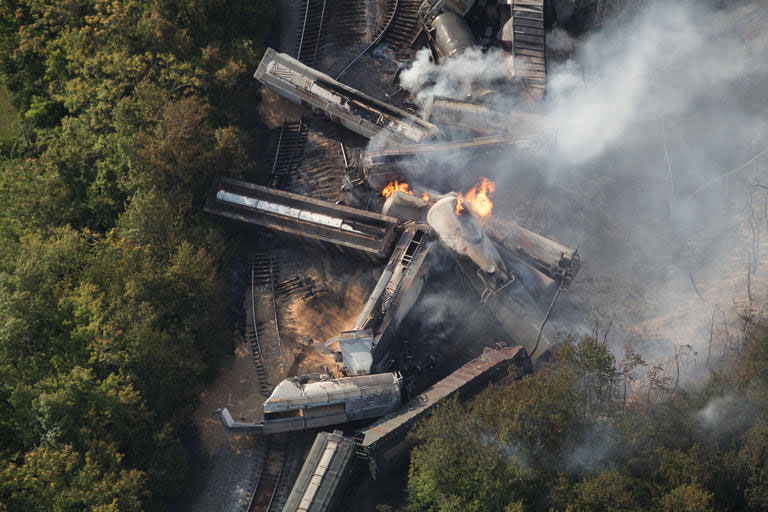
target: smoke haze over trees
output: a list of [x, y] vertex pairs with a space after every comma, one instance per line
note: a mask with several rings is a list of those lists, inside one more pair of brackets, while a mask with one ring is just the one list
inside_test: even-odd
[[[0, 76], [20, 117], [13, 136], [0, 144], [0, 511], [110, 511], [167, 510], [179, 497], [189, 467], [180, 437], [211, 369], [229, 346], [224, 272], [230, 256], [223, 228], [202, 214], [203, 194], [213, 175], [256, 179], [260, 170], [251, 152], [261, 128], [251, 83], [278, 2], [271, 0], [138, 1], [134, 0], [5, 0], [0, 3]], [[698, 245], [706, 249], [670, 267], [661, 255], [714, 218], [716, 201], [706, 187], [695, 202], [686, 199], [719, 175], [739, 166], [768, 146], [764, 93], [768, 59], [760, 59], [766, 32], [745, 34], [756, 46], [744, 46], [740, 25], [751, 2], [705, 2], [637, 2], [635, 10], [591, 38], [578, 40], [579, 58], [552, 69], [547, 105], [560, 152], [544, 167], [495, 168], [500, 210], [514, 205], [552, 228], [539, 231], [584, 250], [586, 267], [572, 290], [574, 300], [588, 302], [601, 291], [595, 275], [631, 274], [650, 287], [626, 307], [639, 315], [681, 303], [680, 280], [690, 296], [689, 271], [719, 277], [732, 241], [733, 222]], [[611, 349], [596, 336], [571, 339], [552, 365], [520, 382], [491, 389], [466, 409], [451, 404], [421, 426], [410, 472], [410, 498], [412, 510], [761, 510], [768, 501], [768, 328], [759, 321], [750, 324], [708, 383], [690, 387], [654, 362], [686, 347], [706, 355], [707, 336], [696, 336], [701, 325], [681, 321], [678, 344], [636, 352]], [[494, 52], [453, 63], [454, 72], [500, 78]], [[558, 189], [559, 210], [530, 207], [530, 182]], [[573, 48], [574, 36], [558, 27], [549, 39], [555, 52]], [[605, 279], [603, 287], [625, 295], [640, 289]], [[421, 86], [417, 68], [402, 75], [413, 92]], [[593, 184], [609, 174], [614, 195]], [[417, 61], [427, 75], [436, 71], [423, 55]], [[698, 280], [706, 298], [721, 290]], [[472, 167], [459, 161], [446, 163], [445, 171]], [[432, 91], [451, 95], [450, 79]], [[701, 261], [724, 261], [714, 272]], [[715, 366], [699, 364], [698, 377]], [[587, 231], [587, 217], [600, 229]], [[713, 310], [707, 302], [705, 326]]]
[[763, 323], [750, 325], [737, 356], [722, 367], [705, 386], [694, 390], [681, 388], [672, 378], [651, 381], [650, 388], [627, 399], [625, 382], [634, 378], [646, 363], [634, 354], [619, 362], [614, 359], [606, 343], [587, 336], [567, 341], [550, 364], [519, 381], [491, 388], [464, 408], [454, 402], [445, 406], [418, 427], [413, 435], [420, 443], [412, 454], [409, 483], [409, 511], [520, 511], [527, 510], [602, 511], [608, 510], [729, 511], [764, 510], [768, 495], [768, 326]]

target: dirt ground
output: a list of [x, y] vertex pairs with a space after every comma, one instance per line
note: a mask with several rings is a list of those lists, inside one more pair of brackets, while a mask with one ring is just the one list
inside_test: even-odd
[[242, 511], [247, 505], [247, 494], [251, 489], [265, 452], [263, 444], [252, 436], [238, 435], [227, 432], [220, 421], [217, 410], [224, 407], [236, 409], [254, 409], [264, 401], [258, 392], [258, 383], [249, 349], [238, 336], [235, 341], [236, 348], [234, 353], [219, 370], [219, 377], [202, 393], [200, 405], [194, 415], [194, 421], [198, 431], [201, 451], [199, 465], [201, 469], [196, 481], [200, 484], [198, 497], [190, 508], [197, 512], [209, 512], [215, 510]]

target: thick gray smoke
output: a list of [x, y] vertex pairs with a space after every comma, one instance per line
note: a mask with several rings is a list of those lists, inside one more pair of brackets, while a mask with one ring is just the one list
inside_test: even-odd
[[478, 49], [472, 48], [461, 54], [438, 65], [431, 62], [429, 49], [425, 48], [418, 51], [412, 64], [400, 76], [400, 82], [403, 88], [415, 93], [416, 102], [423, 105], [430, 97], [447, 97], [459, 99], [465, 98], [469, 91], [469, 84], [474, 83], [493, 82], [491, 81], [507, 78], [507, 61], [513, 58], [497, 49], [491, 49], [485, 54]]
[[755, 61], [738, 30], [738, 18], [732, 13], [714, 12], [704, 6], [704, 2], [656, 2], [648, 6], [641, 14], [630, 20], [621, 20], [592, 35], [580, 45], [578, 62], [571, 60], [554, 68], [549, 77], [547, 110], [553, 130], [558, 132], [558, 152], [572, 164], [582, 164], [600, 155], [614, 144], [621, 141], [630, 126], [684, 113], [700, 98], [727, 97], [727, 88], [737, 82], [765, 73], [765, 62]]
[[[547, 96], [542, 104], [532, 107], [514, 93], [502, 96], [495, 106], [498, 110], [528, 110], [546, 116], [544, 131], [553, 149], [533, 166], [509, 154], [479, 168], [471, 162], [448, 159], [426, 169], [416, 162], [410, 172], [415, 180], [439, 173], [458, 176], [487, 176], [497, 181], [496, 213], [572, 247], [580, 247], [585, 263], [569, 297], [578, 313], [564, 323], [580, 328], [591, 309], [598, 308], [615, 321], [611, 336], [618, 348], [630, 339], [649, 362], [673, 361], [683, 375], [704, 374], [738, 333], [734, 312], [765, 303], [768, 268], [759, 258], [768, 237], [768, 198], [759, 181], [768, 182], [768, 158], [754, 158], [768, 148], [768, 60], [768, 7], [762, 2], [733, 2], [726, 10], [702, 1], [664, 2], [658, 1], [606, 21], [600, 30], [574, 40], [561, 30], [548, 36], [558, 50], [575, 49], [566, 59], [549, 61]], [[423, 103], [431, 94], [464, 99], [467, 83], [492, 82], [505, 76], [504, 53], [469, 52], [448, 64], [430, 64], [425, 53], [419, 53], [413, 66], [402, 73], [401, 84]]]

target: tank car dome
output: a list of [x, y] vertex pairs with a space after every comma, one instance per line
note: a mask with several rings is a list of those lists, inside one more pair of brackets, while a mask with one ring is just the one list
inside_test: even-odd
[[427, 215], [427, 221], [430, 226], [437, 234], [443, 244], [457, 254], [469, 257], [477, 266], [487, 273], [494, 273], [498, 270], [503, 270], [504, 266], [500, 254], [483, 232], [467, 207], [457, 214], [457, 194], [451, 193], [438, 200], [430, 209]]

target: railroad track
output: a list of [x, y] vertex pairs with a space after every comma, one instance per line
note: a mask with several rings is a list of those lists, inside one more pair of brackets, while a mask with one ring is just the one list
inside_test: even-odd
[[422, 0], [392, 0], [389, 12], [391, 13], [388, 18], [389, 22], [385, 27], [382, 42], [396, 51], [402, 51], [410, 48], [418, 37], [420, 32], [420, 25], [418, 17], [418, 11]]
[[296, 296], [302, 300], [306, 301], [317, 296], [319, 292], [315, 287], [314, 283], [311, 279], [297, 275], [293, 275], [282, 282], [277, 286], [276, 291], [278, 294], [291, 295]]
[[318, 152], [307, 159], [306, 164], [302, 170], [301, 181], [306, 194], [314, 198], [332, 202], [339, 201], [343, 179], [342, 168], [333, 156], [327, 154], [322, 152]]
[[[266, 354], [276, 345], [280, 353], [280, 357], [282, 361], [282, 347], [280, 341], [277, 307], [275, 292], [280, 265], [269, 250], [258, 250], [251, 255], [251, 323], [246, 323], [246, 340], [250, 345], [262, 396], [268, 397], [272, 390], [267, 381], [267, 374], [264, 362]], [[274, 326], [268, 325], [263, 321], [257, 320], [256, 312], [257, 297], [261, 297], [264, 289], [268, 289], [271, 296], [271, 304], [274, 310]]]
[[327, 38], [329, 49], [334, 50], [346, 50], [348, 46], [358, 44], [363, 32], [365, 17], [365, 0], [329, 0], [329, 10], [330, 14], [329, 19], [333, 22], [329, 27]]
[[303, 15], [300, 22], [300, 28], [297, 36], [295, 54], [297, 60], [312, 67], [323, 56], [325, 49], [325, 39], [327, 16], [329, 14], [327, 10], [329, 0], [302, 0], [301, 5], [301, 11]]
[[298, 121], [284, 121], [277, 137], [272, 147], [271, 154], [273, 162], [270, 181], [270, 187], [285, 190], [289, 188], [297, 178], [299, 166], [301, 162], [310, 126], [308, 121], [303, 118]]
[[261, 350], [258, 337], [251, 324], [247, 324], [245, 338], [251, 348], [253, 360], [255, 367], [261, 395], [267, 398], [271, 393], [271, 389], [267, 381], [267, 374], [263, 362]]
[[247, 512], [277, 512], [281, 511], [289, 494], [294, 481], [301, 467], [307, 443], [308, 436], [303, 432], [275, 434], [265, 436], [264, 456], [260, 472], [255, 482], [253, 491], [248, 505]]
[[316, 67], [325, 55], [327, 46], [331, 46], [337, 49], [341, 49], [348, 45], [352, 44], [360, 37], [363, 26], [365, 7], [365, 0], [302, 0], [300, 7], [299, 29], [297, 33], [295, 53], [297, 60], [312, 67]]
[[267, 375], [263, 360], [262, 347], [260, 341], [255, 312], [255, 287], [263, 281], [263, 272], [262, 268], [263, 262], [254, 254], [251, 258], [251, 322], [246, 322], [245, 339], [251, 348], [252, 356], [255, 367], [260, 389], [260, 394], [265, 397], [268, 397], [271, 391], [267, 381]]
[[290, 191], [333, 202], [339, 199], [343, 180], [343, 159], [340, 152], [330, 149], [326, 146], [316, 147], [306, 150], [310, 124], [309, 120], [303, 118], [298, 121], [284, 121], [274, 141], [270, 155], [273, 162], [269, 187]]
[[[298, 121], [284, 121], [271, 152], [273, 163], [270, 181], [270, 187], [303, 193], [319, 199], [334, 201], [338, 199], [342, 183], [343, 175], [339, 173], [335, 164], [316, 157], [309, 166], [302, 166], [310, 125], [309, 120], [303, 118]], [[300, 4], [300, 14], [295, 53], [297, 60], [312, 67], [317, 67], [325, 54], [327, 45], [333, 49], [346, 51], [360, 35], [364, 24], [365, 0], [302, 0]]]
[[256, 480], [248, 507], [246, 512], [268, 512], [272, 510], [277, 510], [275, 500], [278, 487], [283, 476], [283, 467], [285, 463], [289, 437], [286, 433], [266, 436], [265, 454], [261, 470]]

